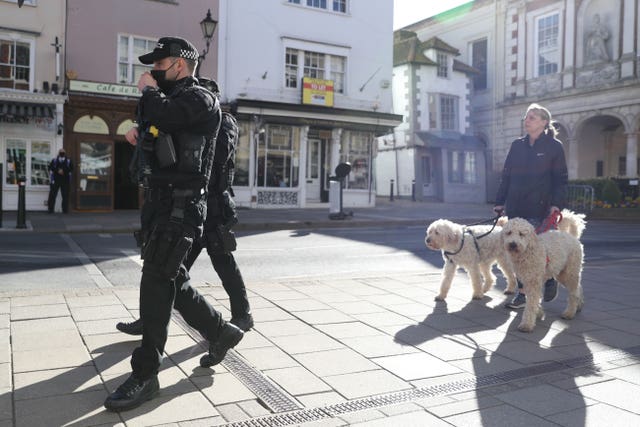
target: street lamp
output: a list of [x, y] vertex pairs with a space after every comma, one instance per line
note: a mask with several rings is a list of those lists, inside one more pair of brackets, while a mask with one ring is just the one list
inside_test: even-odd
[[210, 43], [216, 28], [218, 22], [211, 17], [210, 9], [208, 9], [206, 16], [201, 22], [200, 20], [200, 26], [206, 43], [206, 47], [201, 53], [198, 59], [198, 64], [196, 70], [196, 77], [199, 77], [199, 72], [201, 64], [204, 60], [209, 50]]

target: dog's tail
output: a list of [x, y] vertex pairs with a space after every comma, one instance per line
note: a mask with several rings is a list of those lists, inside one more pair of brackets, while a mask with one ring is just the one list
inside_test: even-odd
[[585, 214], [580, 213], [576, 213], [568, 209], [563, 209], [561, 213], [562, 214], [562, 218], [558, 225], [558, 229], [568, 233], [579, 239], [585, 230], [586, 226]]

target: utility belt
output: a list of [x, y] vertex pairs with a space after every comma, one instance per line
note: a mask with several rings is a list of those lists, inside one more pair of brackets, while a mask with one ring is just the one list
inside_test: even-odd
[[183, 223], [185, 210], [188, 203], [195, 199], [199, 199], [205, 195], [206, 191], [205, 187], [201, 185], [189, 187], [177, 186], [172, 184], [160, 185], [154, 185], [145, 186], [145, 202], [150, 202], [171, 199], [171, 204], [172, 208], [169, 221]]

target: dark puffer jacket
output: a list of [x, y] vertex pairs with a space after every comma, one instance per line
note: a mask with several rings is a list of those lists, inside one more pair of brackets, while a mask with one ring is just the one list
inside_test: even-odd
[[568, 178], [567, 167], [562, 143], [544, 131], [531, 146], [528, 135], [513, 142], [506, 158], [499, 188], [496, 197], [495, 205], [505, 205], [507, 216], [543, 220], [549, 213], [549, 207], [555, 206], [561, 209], [565, 206]]

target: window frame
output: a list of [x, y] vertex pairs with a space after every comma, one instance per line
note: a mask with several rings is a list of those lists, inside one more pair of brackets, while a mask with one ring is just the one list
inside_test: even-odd
[[450, 150], [448, 153], [448, 175], [449, 183], [454, 184], [458, 184], [473, 185], [477, 184], [478, 178], [478, 158], [475, 151], [463, 150]]
[[[140, 63], [137, 56], [134, 54], [135, 44], [135, 40], [141, 40], [147, 42], [148, 49], [146, 52], [153, 50], [158, 40], [140, 36], [124, 33], [117, 33], [117, 46], [116, 77], [116, 81], [121, 84], [135, 85], [137, 80], [135, 76], [135, 67], [151, 70], [153, 68], [153, 64], [148, 65]], [[121, 60], [121, 38], [127, 37], [127, 60], [126, 64], [127, 68], [127, 81], [121, 80], [121, 66], [125, 64]], [[149, 43], [152, 46], [149, 48]]]
[[[489, 41], [487, 36], [473, 41], [469, 44], [471, 45], [469, 50], [470, 54], [470, 62], [471, 66], [479, 70], [481, 74], [472, 76], [473, 88], [474, 92], [483, 91], [489, 89], [488, 81], [489, 82], [488, 68], [489, 62], [488, 55], [489, 57]], [[475, 47], [481, 43], [484, 43], [484, 61], [478, 60], [476, 54]], [[484, 83], [483, 87], [479, 87], [478, 82], [482, 82]]]
[[27, 80], [28, 89], [16, 89], [15, 68], [16, 70], [15, 57], [12, 63], [6, 63], [5, 66], [9, 66], [13, 70], [12, 73], [13, 78], [7, 79], [7, 81], [13, 81], [13, 87], [0, 87], [0, 89], [13, 91], [32, 92], [35, 88], [34, 84], [35, 68], [35, 38], [20, 32], [18, 37], [15, 37], [16, 32], [9, 33], [0, 30], [0, 40], [7, 42], [12, 42], [14, 46], [18, 43], [27, 44], [29, 48], [28, 81]]
[[349, 9], [349, 0], [287, 0], [287, 4], [290, 4], [312, 9], [326, 11], [330, 12], [343, 14], [347, 14]]
[[[18, 179], [23, 175], [18, 176], [17, 173], [15, 177], [16, 182], [8, 183], [9, 175], [7, 155], [7, 151], [9, 148], [9, 142], [22, 142], [25, 146], [25, 172], [24, 176], [26, 186], [31, 188], [38, 189], [47, 188], [49, 185], [49, 174], [48, 167], [51, 160], [54, 156], [53, 151], [54, 143], [51, 139], [43, 138], [27, 138], [15, 136], [9, 136], [3, 139], [2, 159], [5, 166], [4, 178], [2, 184], [5, 189], [11, 188], [19, 183]], [[32, 183], [34, 176], [33, 145], [34, 144], [49, 144], [49, 149], [48, 160], [45, 162], [47, 182], [43, 184], [36, 184]]]
[[[299, 90], [301, 87], [301, 82], [303, 77], [317, 78], [327, 80], [332, 80], [334, 84], [334, 94], [346, 95], [347, 64], [348, 60], [346, 56], [338, 55], [324, 52], [318, 49], [314, 50], [301, 48], [290, 46], [285, 46], [284, 53], [284, 62], [283, 85], [284, 89], [292, 89]], [[313, 55], [317, 56], [322, 66], [310, 66], [307, 61]], [[340, 64], [340, 70], [334, 70], [334, 66], [338, 63]], [[316, 70], [315, 75], [310, 75], [307, 71]], [[289, 59], [296, 57], [295, 63]], [[340, 79], [334, 79], [334, 77], [340, 77]], [[295, 70], [295, 76], [292, 74]]]
[[[562, 42], [561, 38], [562, 34], [562, 29], [561, 14], [559, 10], [553, 10], [535, 17], [533, 23], [534, 38], [533, 61], [533, 73], [534, 77], [541, 77], [549, 75], [557, 74], [560, 70], [562, 58]], [[555, 48], [550, 48], [546, 47], [541, 52], [540, 39], [541, 32], [540, 25], [545, 20], [555, 18], [557, 21], [555, 31], [555, 42], [556, 40]], [[541, 64], [540, 58], [542, 57], [542, 54], [555, 56], [555, 62], [549, 62], [548, 64]], [[541, 67], [548, 67], [550, 63], [551, 66], [555, 65], [555, 68], [547, 71], [543, 69], [541, 74]], [[546, 39], [551, 41], [551, 38]]]
[[449, 57], [446, 53], [442, 52], [436, 52], [436, 57], [437, 69], [436, 74], [438, 78], [442, 78], [449, 79]]

